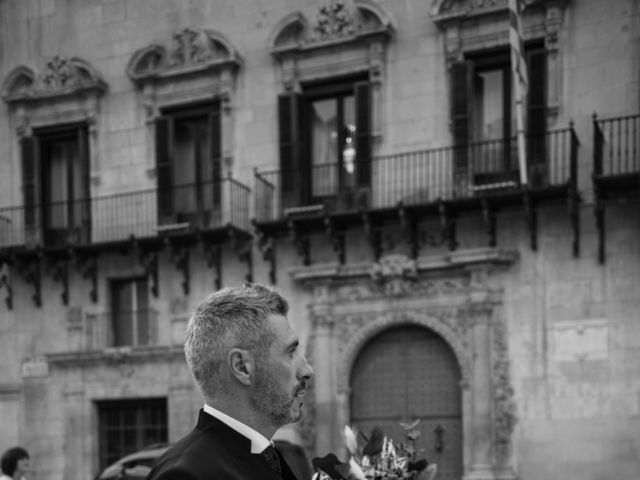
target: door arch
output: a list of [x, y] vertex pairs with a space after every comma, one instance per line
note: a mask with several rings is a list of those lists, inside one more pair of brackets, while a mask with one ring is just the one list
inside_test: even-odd
[[350, 376], [351, 396], [350, 401], [351, 425], [367, 433], [375, 426], [380, 427], [386, 435], [397, 441], [403, 440], [404, 432], [399, 422], [420, 419], [419, 429], [421, 434], [416, 443], [417, 450], [424, 450], [418, 458], [425, 456], [429, 462], [438, 464], [438, 478], [445, 480], [459, 480], [462, 476], [463, 469], [461, 372], [453, 350], [441, 336], [429, 329], [413, 325], [403, 325], [388, 329], [373, 337], [361, 350], [354, 361]]

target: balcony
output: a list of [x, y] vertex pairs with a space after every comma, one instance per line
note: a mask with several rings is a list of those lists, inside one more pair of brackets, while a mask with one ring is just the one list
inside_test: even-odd
[[594, 114], [593, 121], [593, 167], [592, 178], [594, 189], [596, 223], [599, 237], [598, 256], [600, 263], [605, 263], [605, 202], [626, 197], [637, 198], [640, 194], [640, 114], [632, 115], [600, 119]]
[[[249, 214], [250, 189], [230, 176], [219, 181], [178, 186], [162, 191], [153, 189], [96, 197], [86, 200], [0, 208], [0, 271], [5, 264], [18, 273], [34, 288], [33, 300], [38, 307], [41, 302], [40, 286], [42, 273], [41, 262], [53, 274], [53, 278], [61, 283], [63, 303], [68, 301], [69, 264], [73, 263], [92, 284], [91, 299], [97, 301], [97, 255], [107, 252], [133, 253], [151, 279], [153, 293], [157, 295], [158, 253], [165, 248], [169, 248], [171, 261], [184, 276], [183, 288], [186, 295], [189, 290], [189, 249], [197, 244], [202, 244], [208, 265], [217, 267], [216, 283], [220, 283], [220, 244], [231, 243], [251, 271], [251, 259], [247, 256], [251, 239]], [[0, 277], [0, 288], [7, 291], [6, 304], [12, 308], [12, 290], [6, 276]]]
[[[570, 201], [575, 234], [574, 251], [577, 255], [577, 203], [579, 199], [576, 189], [578, 140], [571, 125], [565, 129], [546, 132], [542, 138], [528, 138], [528, 185], [521, 185], [516, 139], [474, 143], [464, 147], [449, 147], [374, 157], [371, 162], [371, 182], [365, 186], [356, 185], [352, 173], [336, 164], [313, 166], [310, 172], [255, 171], [255, 222], [264, 245], [271, 239], [288, 232], [300, 246], [305, 263], [310, 262], [305, 247], [305, 232], [325, 229], [332, 237], [350, 226], [361, 224], [370, 232], [375, 232], [376, 227], [392, 219], [400, 220], [411, 228], [422, 218], [429, 216], [440, 217], [450, 248], [455, 249], [455, 218], [466, 212], [482, 212], [489, 223], [490, 246], [495, 244], [495, 212], [506, 206], [522, 205], [529, 219], [532, 248], [536, 248], [536, 226], [535, 207], [543, 201]], [[372, 243], [376, 257], [382, 253], [374, 237]], [[417, 239], [411, 237], [413, 255], [417, 255]], [[301, 186], [293, 188], [296, 179], [301, 179]]]
[[110, 312], [98, 314], [86, 314], [85, 320], [81, 334], [83, 340], [76, 346], [81, 350], [92, 351], [110, 348], [129, 348], [152, 347], [158, 345], [158, 314], [156, 310], [149, 309], [125, 312]]
[[69, 202], [58, 202], [28, 207], [22, 206], [0, 208], [0, 252], [25, 248], [42, 248], [47, 250], [66, 249], [70, 247], [83, 249], [107, 249], [135, 239], [142, 241], [158, 239], [162, 234], [173, 233], [175, 237], [188, 236], [192, 232], [210, 233], [231, 228], [246, 232], [249, 228], [249, 188], [230, 177], [217, 183], [183, 185], [164, 191], [152, 189]]

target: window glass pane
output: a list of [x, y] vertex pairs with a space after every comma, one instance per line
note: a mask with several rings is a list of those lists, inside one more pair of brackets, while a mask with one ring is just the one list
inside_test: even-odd
[[504, 137], [504, 96], [503, 73], [502, 69], [497, 69], [477, 73], [475, 81], [475, 106], [474, 110], [475, 116], [475, 139], [479, 141], [501, 139]]
[[196, 187], [195, 183], [205, 183], [211, 181], [210, 157], [207, 153], [208, 122], [206, 116], [175, 119], [174, 155], [172, 169], [175, 189], [174, 194], [174, 205], [176, 213], [182, 214], [184, 220], [188, 220], [187, 216], [197, 211], [198, 206], [202, 207], [203, 196], [200, 188]]
[[[74, 200], [69, 184], [71, 169], [75, 175], [78, 160], [77, 139], [55, 139], [46, 142], [45, 150], [47, 157], [43, 159], [45, 167], [45, 183], [44, 202], [49, 205], [47, 212], [47, 223], [50, 228], [66, 228], [69, 224], [67, 202]], [[71, 178], [72, 183], [80, 182], [77, 174]]]
[[114, 346], [119, 346], [132, 345], [134, 340], [133, 335], [132, 314], [133, 292], [130, 281], [112, 281], [112, 317], [113, 339]]
[[133, 401], [127, 400], [102, 402], [98, 403], [100, 463], [102, 469], [124, 456], [139, 450], [151, 444], [166, 443], [168, 438], [167, 433], [167, 408], [166, 399], [137, 399]]
[[147, 281], [143, 279], [139, 279], [135, 282], [136, 294], [136, 315], [137, 337], [137, 345], [150, 345], [150, 321], [151, 321], [148, 303], [148, 290]]
[[355, 97], [351, 95], [343, 98], [343, 125], [342, 156], [342, 185], [348, 187], [355, 187], [355, 181], [356, 138], [355, 103]]
[[337, 187], [336, 166], [338, 155], [338, 116], [337, 99], [332, 98], [311, 102], [311, 139], [312, 193], [314, 197], [330, 195], [335, 193]]

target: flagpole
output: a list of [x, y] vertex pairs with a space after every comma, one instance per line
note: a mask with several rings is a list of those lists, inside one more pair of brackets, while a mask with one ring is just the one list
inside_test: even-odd
[[518, 156], [520, 176], [520, 182], [522, 186], [526, 186], [528, 182], [526, 155], [526, 143], [524, 117], [524, 98], [522, 86], [517, 74], [514, 74], [514, 88], [515, 98], [516, 120], [517, 138]]
[[520, 178], [520, 182], [522, 186], [526, 186], [528, 182], [526, 153], [525, 120], [524, 101], [528, 87], [528, 77], [526, 61], [524, 57], [524, 51], [522, 39], [521, 13], [520, 4], [521, 0], [508, 0], [509, 20], [509, 39], [511, 54], [511, 64], [513, 75], [513, 86], [516, 114], [517, 143]]

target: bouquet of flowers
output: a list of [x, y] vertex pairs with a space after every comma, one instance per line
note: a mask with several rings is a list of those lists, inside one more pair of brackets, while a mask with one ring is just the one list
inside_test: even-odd
[[[420, 480], [432, 480], [437, 470], [437, 464], [431, 464], [425, 459], [416, 460], [417, 451], [415, 445], [420, 433], [416, 428], [421, 420], [417, 420], [409, 424], [400, 423], [406, 432], [406, 439], [396, 444], [391, 439], [386, 437], [380, 429], [375, 427], [368, 437], [363, 433], [355, 431], [348, 426], [344, 428], [345, 443], [350, 454], [349, 462], [343, 463], [332, 453], [320, 458], [316, 457], [311, 461], [316, 471], [311, 480], [389, 480], [393, 479]], [[362, 438], [363, 442], [358, 442], [358, 437]]]

